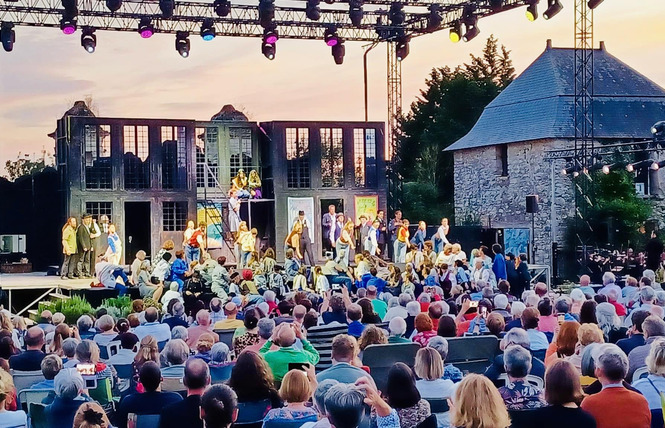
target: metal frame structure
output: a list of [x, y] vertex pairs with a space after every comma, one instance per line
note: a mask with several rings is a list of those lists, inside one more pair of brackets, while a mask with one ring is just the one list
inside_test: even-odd
[[389, 42], [387, 45], [387, 87], [388, 101], [387, 144], [390, 162], [388, 170], [389, 185], [388, 190], [388, 208], [390, 215], [394, 214], [395, 210], [400, 209], [402, 204], [402, 179], [399, 168], [401, 161], [401, 155], [399, 145], [399, 138], [400, 132], [399, 127], [402, 114], [402, 93], [401, 70], [401, 62], [397, 60], [396, 47], [396, 42]]

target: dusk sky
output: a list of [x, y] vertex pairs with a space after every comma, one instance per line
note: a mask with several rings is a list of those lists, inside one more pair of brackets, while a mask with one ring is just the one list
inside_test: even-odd
[[[347, 43], [344, 65], [337, 66], [323, 41], [278, 41], [276, 60], [270, 62], [260, 53], [260, 39], [218, 38], [210, 42], [191, 36], [191, 56], [183, 60], [174, 49], [174, 36], [159, 34], [145, 41], [134, 33], [97, 32], [97, 51], [90, 55], [80, 47], [80, 32], [68, 37], [56, 29], [17, 27], [14, 52], [0, 52], [0, 174], [4, 174], [4, 160], [16, 158], [17, 154], [39, 152], [44, 148], [52, 152], [54, 142], [46, 136], [55, 129], [55, 121], [77, 100], [92, 95], [102, 117], [178, 118], [207, 120], [225, 104], [231, 104], [244, 111], [254, 120], [363, 120], [362, 43]], [[524, 70], [545, 48], [547, 38], [552, 39], [555, 47], [570, 47], [573, 42], [573, 0], [562, 0], [565, 9], [552, 20], [527, 21], [522, 8], [479, 21], [480, 36], [469, 43], [451, 44], [446, 30], [412, 40], [409, 57], [402, 62], [404, 110], [416, 99], [432, 67], [453, 66], [469, 61], [469, 53], [479, 53], [489, 35], [493, 34], [509, 49], [518, 73]], [[607, 0], [595, 11], [595, 41], [605, 41], [608, 51], [660, 85], [665, 87], [665, 61], [662, 56], [665, 34], [662, 18], [665, 14], [665, 0]], [[369, 53], [369, 120], [386, 121], [386, 48], [382, 45]]]

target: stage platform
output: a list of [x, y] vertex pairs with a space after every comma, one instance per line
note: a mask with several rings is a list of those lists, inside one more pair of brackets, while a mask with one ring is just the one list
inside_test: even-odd
[[[63, 280], [58, 276], [47, 276], [45, 272], [34, 272], [25, 274], [0, 274], [0, 288], [8, 293], [8, 304], [10, 312], [16, 315], [21, 315], [34, 305], [43, 300], [51, 293], [70, 295], [72, 291], [77, 290], [89, 289], [92, 279], [81, 279]], [[34, 299], [31, 303], [24, 307], [20, 308], [13, 308], [13, 293], [36, 290], [43, 291], [38, 298]]]

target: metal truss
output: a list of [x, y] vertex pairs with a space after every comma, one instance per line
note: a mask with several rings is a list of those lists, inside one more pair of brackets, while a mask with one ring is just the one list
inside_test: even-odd
[[[662, 147], [652, 139], [644, 139], [642, 140], [635, 140], [611, 144], [595, 145], [592, 149], [588, 151], [587, 165], [592, 165], [593, 159], [597, 159], [598, 157], [605, 158], [617, 155], [626, 155], [638, 153], [663, 151], [665, 147]], [[560, 160], [575, 161], [578, 157], [579, 153], [574, 149], [564, 149], [560, 150], [554, 150], [546, 151], [544, 158], [545, 161]]]
[[402, 94], [401, 71], [401, 61], [398, 61], [396, 49], [397, 43], [390, 41], [387, 45], [387, 82], [388, 104], [388, 114], [387, 133], [389, 156], [391, 160], [389, 167], [389, 180], [388, 209], [390, 215], [394, 214], [395, 210], [400, 209], [402, 205], [402, 178], [400, 172], [401, 156], [399, 144], [399, 139], [400, 133], [399, 128], [402, 115]]
[[[526, 5], [527, 0], [505, 0], [501, 10], [491, 8], [491, 0], [417, 0], [404, 3], [405, 20], [403, 24], [396, 26], [390, 25], [389, 12], [393, 0], [364, 0], [363, 19], [358, 26], [353, 25], [349, 17], [348, 0], [331, 4], [320, 3], [320, 18], [317, 22], [306, 18], [306, 0], [290, 0], [288, 6], [276, 3], [274, 23], [278, 27], [280, 39], [322, 39], [325, 30], [333, 26], [337, 28], [339, 36], [348, 41], [364, 41], [389, 40], [398, 30], [413, 37], [448, 28], [462, 17], [464, 7], [472, 3], [476, 5], [475, 15], [480, 18]], [[226, 18], [216, 15], [212, 2], [176, 1], [173, 16], [167, 19], [162, 16], [158, 1], [125, 0], [118, 11], [112, 12], [107, 9], [103, 0], [79, 0], [77, 22], [78, 27], [91, 27], [99, 30], [136, 32], [139, 18], [150, 17], [156, 33], [174, 34], [180, 30], [199, 35], [202, 21], [207, 18], [212, 19], [218, 36], [244, 37], [262, 37], [263, 29], [259, 24], [258, 2], [252, 3], [231, 1], [231, 12]], [[17, 26], [26, 26], [59, 28], [61, 19], [65, 10], [60, 0], [2, 0], [0, 4], [0, 21], [12, 23]], [[427, 28], [430, 5], [437, 5], [442, 21], [436, 29]]]

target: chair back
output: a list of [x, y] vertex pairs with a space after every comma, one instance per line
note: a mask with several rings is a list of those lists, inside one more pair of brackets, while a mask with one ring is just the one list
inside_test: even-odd
[[210, 370], [211, 382], [213, 384], [218, 384], [223, 383], [229, 379], [230, 379], [232, 370], [235, 364], [236, 363], [228, 363], [221, 366], [210, 366]]
[[158, 348], [159, 352], [163, 351], [163, 350], [165, 346], [168, 341], [169, 340], [166, 340], [158, 342]]
[[214, 330], [214, 334], [215, 332], [219, 337], [219, 341], [226, 344], [229, 348], [230, 350], [233, 349], [233, 339], [236, 328], [232, 329], [220, 329]]
[[110, 378], [102, 378], [97, 380], [97, 386], [93, 389], [89, 389], [89, 396], [103, 406], [113, 402], [111, 382]]
[[35, 384], [45, 380], [45, 379], [41, 370], [33, 371], [24, 371], [10, 370], [10, 373], [12, 376], [16, 390], [20, 392], [25, 389], [28, 389]]
[[186, 386], [184, 386], [182, 378], [164, 377], [162, 381], [161, 386], [162, 391], [178, 392], [186, 391]]
[[128, 415], [127, 428], [154, 428], [159, 426], [160, 420], [160, 415], [158, 414], [155, 415], [151, 414], [138, 414], [130, 413]]
[[238, 414], [237, 419], [234, 424], [236, 426], [241, 426], [246, 428], [249, 425], [257, 423], [262, 424], [265, 416], [271, 408], [271, 403], [269, 399], [252, 402], [238, 402]]
[[391, 367], [396, 363], [401, 362], [406, 364], [410, 367], [414, 367], [416, 355], [421, 346], [416, 343], [398, 343], [396, 344], [391, 344], [369, 345], [363, 352], [362, 363], [370, 368], [371, 375], [379, 389], [384, 392], [387, 382], [388, 373]]
[[418, 424], [417, 423], [416, 428], [437, 428], [437, 421], [436, 414], [431, 414], [424, 420]]
[[39, 403], [31, 403], [29, 406], [29, 410], [30, 424], [31, 428], [48, 428], [48, 425], [45, 411], [46, 405]]
[[105, 361], [110, 357], [107, 346], [98, 346], [99, 349], [100, 359]]
[[661, 409], [652, 409], [651, 412], [651, 428], [660, 428], [664, 426], [665, 422], [664, 423], [663, 410]]
[[540, 350], [534, 351], [532, 351], [533, 358], [534, 357], [544, 362], [544, 361], [546, 358], [546, 352], [548, 352], [544, 349]]
[[463, 371], [466, 370], [469, 372], [482, 374], [491, 363], [499, 351], [499, 340], [494, 336], [476, 336], [470, 337], [448, 338], [449, 352], [445, 362], [451, 364]]
[[117, 373], [118, 378], [123, 379], [131, 379], [133, 378], [134, 370], [132, 364], [115, 364], [117, 365], [113, 365]]
[[[544, 380], [541, 378], [537, 376], [529, 374], [526, 378], [526, 382], [539, 388], [542, 389], [544, 388]], [[503, 382], [506, 386], [509, 382], [509, 379], [507, 373], [503, 373], [499, 375], [498, 380]]]
[[[106, 348], [106, 352], [108, 356], [107, 358], [109, 358], [114, 355], [117, 354], [121, 346], [120, 341], [112, 341], [107, 344], [105, 348]], [[100, 349], [100, 355], [101, 353], [101, 347]]]
[[430, 409], [431, 413], [445, 413], [450, 410], [447, 398], [427, 398], [425, 399], [430, 405]]
[[645, 366], [639, 368], [635, 370], [632, 377], [633, 381], [643, 378], [645, 378], [649, 375], [648, 368]]
[[31, 403], [41, 403], [47, 397], [52, 393], [54, 394], [54, 389], [24, 389], [18, 393], [18, 402], [23, 410], [27, 412]]
[[332, 366], [332, 359], [331, 355], [332, 349], [332, 339], [339, 334], [348, 334], [348, 326], [344, 325], [328, 326], [326, 325], [322, 326], [311, 327], [307, 332], [307, 339], [318, 352], [320, 357], [319, 361], [315, 367], [317, 372], [322, 371]]

